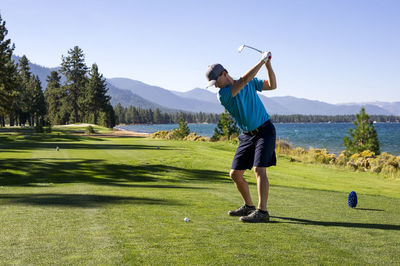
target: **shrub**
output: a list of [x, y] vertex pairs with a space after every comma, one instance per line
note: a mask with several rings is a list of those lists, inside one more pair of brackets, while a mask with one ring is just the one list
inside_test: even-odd
[[346, 165], [348, 161], [348, 157], [345, 155], [345, 151], [342, 151], [338, 157], [337, 157], [335, 162], [336, 162], [337, 165], [341, 165], [342, 166]]
[[379, 173], [386, 177], [396, 178], [400, 178], [400, 156], [394, 156], [384, 152], [383, 154], [377, 155], [372, 151], [368, 150], [364, 150], [358, 153], [355, 153], [349, 156], [348, 155], [347, 151], [343, 151], [337, 156], [328, 152], [326, 149], [309, 149], [308, 151], [300, 147], [285, 150], [281, 148], [281, 152], [288, 155], [290, 162], [307, 162], [311, 163], [318, 162], [316, 163], [335, 165], [345, 167], [357, 171], [365, 171]]
[[187, 136], [183, 139], [185, 140], [190, 141], [210, 141], [210, 138], [209, 138], [202, 136], [198, 135], [194, 132], [192, 133], [191, 133]]
[[94, 129], [91, 125], [87, 126], [85, 129], [85, 133], [88, 134], [95, 134], [96, 133]]
[[158, 131], [152, 134], [151, 135], [152, 138], [162, 139], [166, 139], [169, 132], [170, 131], [165, 130], [163, 131]]

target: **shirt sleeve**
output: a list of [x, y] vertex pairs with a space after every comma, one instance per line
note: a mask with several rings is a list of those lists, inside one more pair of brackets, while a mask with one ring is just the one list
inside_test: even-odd
[[221, 104], [226, 107], [230, 105], [233, 99], [232, 91], [231, 90], [231, 86], [227, 86], [219, 90], [218, 97]]
[[260, 80], [260, 79], [255, 78], [251, 81], [253, 81], [254, 86], [256, 90], [261, 92], [262, 91], [263, 83], [264, 85], [264, 80]]

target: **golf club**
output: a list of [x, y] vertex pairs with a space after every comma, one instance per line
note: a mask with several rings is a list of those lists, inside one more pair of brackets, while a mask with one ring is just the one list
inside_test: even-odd
[[[242, 45], [238, 48], [238, 52], [241, 53], [244, 48], [246, 47], [254, 50], [262, 54], [264, 52], [260, 50], [250, 46], [244, 44]], [[269, 52], [269, 59], [271, 59], [271, 55]]]

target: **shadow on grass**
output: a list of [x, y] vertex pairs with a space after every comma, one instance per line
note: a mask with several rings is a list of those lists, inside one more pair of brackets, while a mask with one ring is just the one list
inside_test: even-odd
[[362, 208], [353, 208], [356, 210], [371, 211], [386, 211], [382, 209], [376, 209]]
[[[299, 224], [307, 225], [328, 226], [340, 227], [359, 228], [375, 229], [390, 230], [400, 230], [400, 225], [384, 224], [359, 223], [336, 222], [332, 222], [316, 221], [304, 219], [295, 218], [287, 217], [271, 216], [269, 217], [273, 218], [291, 221], [286, 223]], [[273, 221], [274, 223], [278, 223], [277, 221]]]
[[[158, 164], [135, 165], [121, 164], [110, 164], [103, 160], [75, 159], [4, 159], [0, 160], [0, 185], [5, 186], [38, 186], [43, 183], [51, 183], [55, 184], [64, 183], [91, 183], [114, 186], [130, 186], [134, 187], [138, 185], [133, 183], [153, 182], [145, 185], [149, 187], [160, 188], [164, 184], [151, 184], [161, 181], [165, 181], [175, 183], [202, 182], [230, 182], [225, 172], [220, 171], [196, 169], [190, 169]], [[182, 185], [183, 186], [163, 186], [166, 188], [189, 188]]]
[[135, 204], [158, 205], [180, 205], [178, 202], [171, 200], [147, 198], [114, 196], [107, 195], [85, 194], [52, 194], [0, 194], [0, 205], [21, 204], [35, 206], [48, 206], [55, 207], [59, 206], [64, 207], [73, 207], [92, 208], [99, 207], [106, 204]]
[[43, 142], [45, 143], [37, 142], [18, 142], [8, 145], [0, 145], [0, 148], [11, 151], [41, 149], [46, 149], [55, 150], [58, 146], [61, 152], [63, 149], [86, 150], [146, 150], [157, 150], [160, 146], [160, 151], [167, 150], [171, 150], [175, 148], [171, 147], [162, 146], [144, 145], [122, 144], [105, 144], [73, 143], [59, 143], [55, 142], [53, 143]]
[[[104, 141], [104, 139], [86, 136], [70, 135], [63, 134], [59, 135], [55, 134], [36, 134], [33, 133], [29, 134], [13, 134], [15, 135], [1, 134], [0, 137], [0, 149], [31, 149], [34, 147], [42, 146], [46, 142], [52, 142], [54, 143], [47, 143], [52, 146], [59, 145], [62, 143], [69, 142], [76, 142], [89, 140], [92, 141]], [[60, 144], [56, 143], [60, 141]], [[44, 147], [49, 147], [45, 145]]]

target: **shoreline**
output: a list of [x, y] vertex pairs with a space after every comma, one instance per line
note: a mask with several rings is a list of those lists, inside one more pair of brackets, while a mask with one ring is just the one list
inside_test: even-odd
[[151, 135], [151, 133], [144, 133], [131, 131], [124, 129], [120, 128], [117, 126], [113, 128], [113, 134], [119, 136], [138, 136], [147, 137]]

